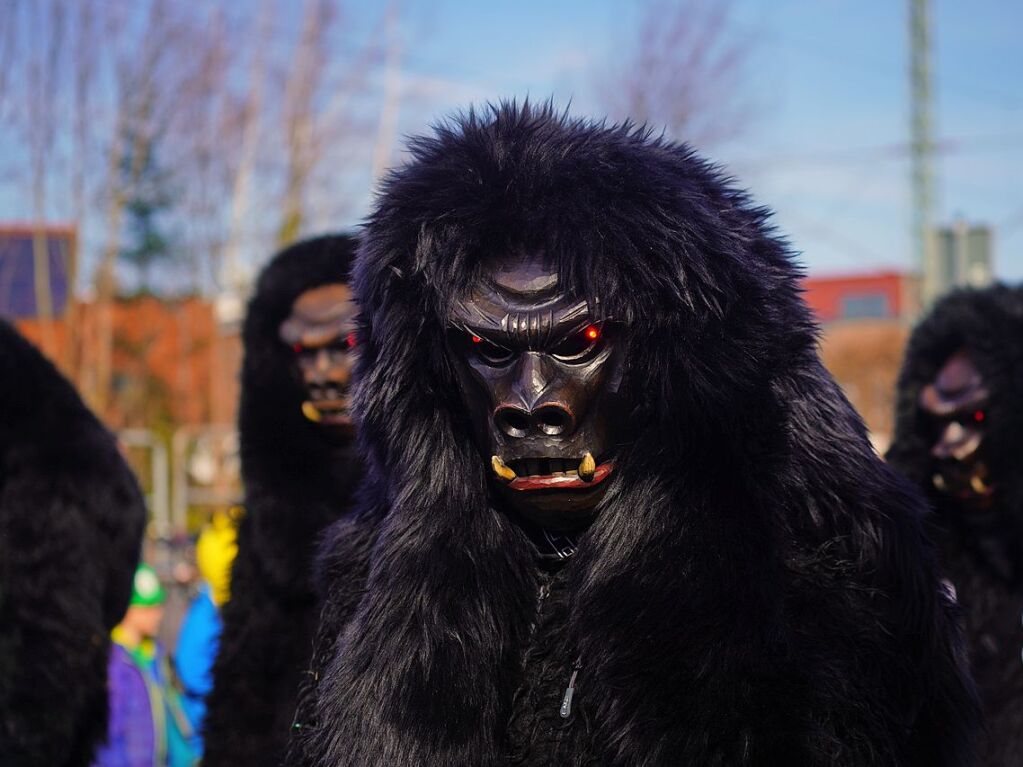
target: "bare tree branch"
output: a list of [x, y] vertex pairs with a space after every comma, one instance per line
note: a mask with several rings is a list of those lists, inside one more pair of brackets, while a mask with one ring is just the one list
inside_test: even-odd
[[737, 137], [745, 130], [750, 112], [750, 102], [743, 83], [750, 57], [752, 41], [737, 32], [732, 18], [730, 0], [708, 3], [695, 0], [654, 0], [646, 5], [635, 38], [624, 47], [625, 57], [610, 74], [602, 76], [599, 84], [600, 98], [611, 117], [646, 124], [655, 129], [663, 128], [671, 137], [703, 145], [718, 143]]
[[331, 0], [306, 0], [301, 37], [290, 68], [285, 88], [286, 153], [287, 163], [281, 224], [278, 234], [278, 244], [283, 246], [296, 239], [302, 229], [306, 187], [319, 151], [315, 127], [315, 109], [314, 98], [325, 75], [326, 52], [325, 44], [331, 23], [336, 17], [336, 10]]

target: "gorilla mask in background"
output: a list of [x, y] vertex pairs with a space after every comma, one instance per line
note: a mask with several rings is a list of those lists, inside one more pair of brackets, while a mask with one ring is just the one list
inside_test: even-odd
[[357, 311], [348, 286], [341, 283], [331, 283], [310, 289], [296, 298], [290, 314], [280, 327], [280, 338], [294, 350], [299, 375], [307, 397], [302, 404], [302, 414], [313, 423], [322, 423], [328, 434], [351, 437], [355, 431], [349, 413], [349, 390], [355, 344], [355, 318]]
[[1023, 290], [998, 285], [982, 290], [960, 290], [942, 299], [915, 329], [908, 344], [898, 386], [895, 436], [887, 459], [926, 490], [936, 506], [939, 526], [957, 531], [956, 536], [971, 545], [981, 545], [977, 560], [993, 566], [1013, 581], [1023, 576], [1019, 551], [1023, 536], [1023, 344]]
[[349, 410], [355, 307], [346, 283], [357, 240], [347, 235], [331, 235], [298, 242], [275, 256], [261, 273], [245, 319], [239, 426], [246, 510], [238, 531], [238, 551], [232, 571], [231, 597], [223, 609], [224, 626], [208, 701], [204, 763], [208, 767], [276, 767], [281, 761], [299, 685], [308, 660], [319, 607], [312, 581], [313, 559], [317, 541], [325, 528], [348, 511], [351, 495], [361, 475]]
[[989, 403], [990, 393], [980, 372], [967, 349], [960, 349], [952, 355], [920, 393], [919, 405], [932, 441], [930, 452], [933, 462], [932, 483], [938, 491], [955, 499], [965, 510], [989, 508], [993, 497], [993, 489], [989, 484], [989, 470], [983, 458], [986, 411]]

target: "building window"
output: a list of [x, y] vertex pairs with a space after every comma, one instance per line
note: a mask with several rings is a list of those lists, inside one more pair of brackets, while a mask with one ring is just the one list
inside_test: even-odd
[[891, 316], [891, 309], [888, 295], [883, 292], [873, 292], [869, 293], [847, 294], [841, 297], [840, 315], [841, 319], [887, 318]]

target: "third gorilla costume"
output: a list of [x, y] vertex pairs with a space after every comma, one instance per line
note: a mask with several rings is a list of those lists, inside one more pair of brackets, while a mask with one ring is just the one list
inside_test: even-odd
[[239, 423], [247, 509], [239, 530], [238, 553], [232, 573], [231, 597], [224, 608], [224, 629], [214, 669], [214, 686], [208, 703], [204, 765], [279, 765], [294, 711], [294, 702], [302, 671], [310, 656], [318, 609], [311, 581], [312, 561], [319, 533], [346, 511], [360, 472], [347, 413], [350, 353], [354, 343], [354, 310], [346, 284], [356, 239], [341, 234], [304, 241], [281, 252], [263, 271], [248, 309], [244, 331], [245, 353]]
[[362, 316], [355, 408], [368, 473], [357, 514], [330, 529], [321, 564], [327, 600], [288, 758], [293, 765], [693, 764], [698, 765], [959, 765], [967, 762], [976, 709], [945, 600], [920, 532], [920, 495], [873, 455], [860, 421], [816, 357], [814, 326], [798, 292], [796, 267], [758, 209], [694, 154], [637, 130], [571, 120], [545, 108], [508, 105], [461, 118], [412, 143], [412, 160], [385, 183], [356, 264], [354, 282]]
[[1020, 624], [1023, 607], [1023, 289], [999, 285], [983, 290], [960, 290], [942, 299], [912, 333], [899, 383], [895, 440], [887, 458], [927, 492], [937, 511], [930, 520], [941, 555], [941, 563], [963, 608], [974, 673], [984, 705], [988, 730], [979, 753], [984, 767], [1009, 767], [1023, 760], [1023, 629]]

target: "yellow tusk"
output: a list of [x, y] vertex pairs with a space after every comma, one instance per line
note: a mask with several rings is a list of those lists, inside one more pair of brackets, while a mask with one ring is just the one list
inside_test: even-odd
[[582, 480], [588, 482], [593, 480], [596, 468], [596, 464], [591, 452], [586, 452], [578, 468], [578, 475]]
[[509, 482], [513, 480], [517, 477], [516, 473], [511, 468], [507, 466], [499, 456], [493, 454], [491, 464], [494, 471], [497, 476], [502, 479]]
[[301, 411], [305, 418], [312, 422], [317, 423], [321, 421], [323, 416], [322, 415], [312, 402], [307, 400], [302, 403]]
[[982, 478], [978, 475], [972, 475], [970, 481], [971, 487], [977, 494], [984, 494], [988, 489], [988, 487]]

